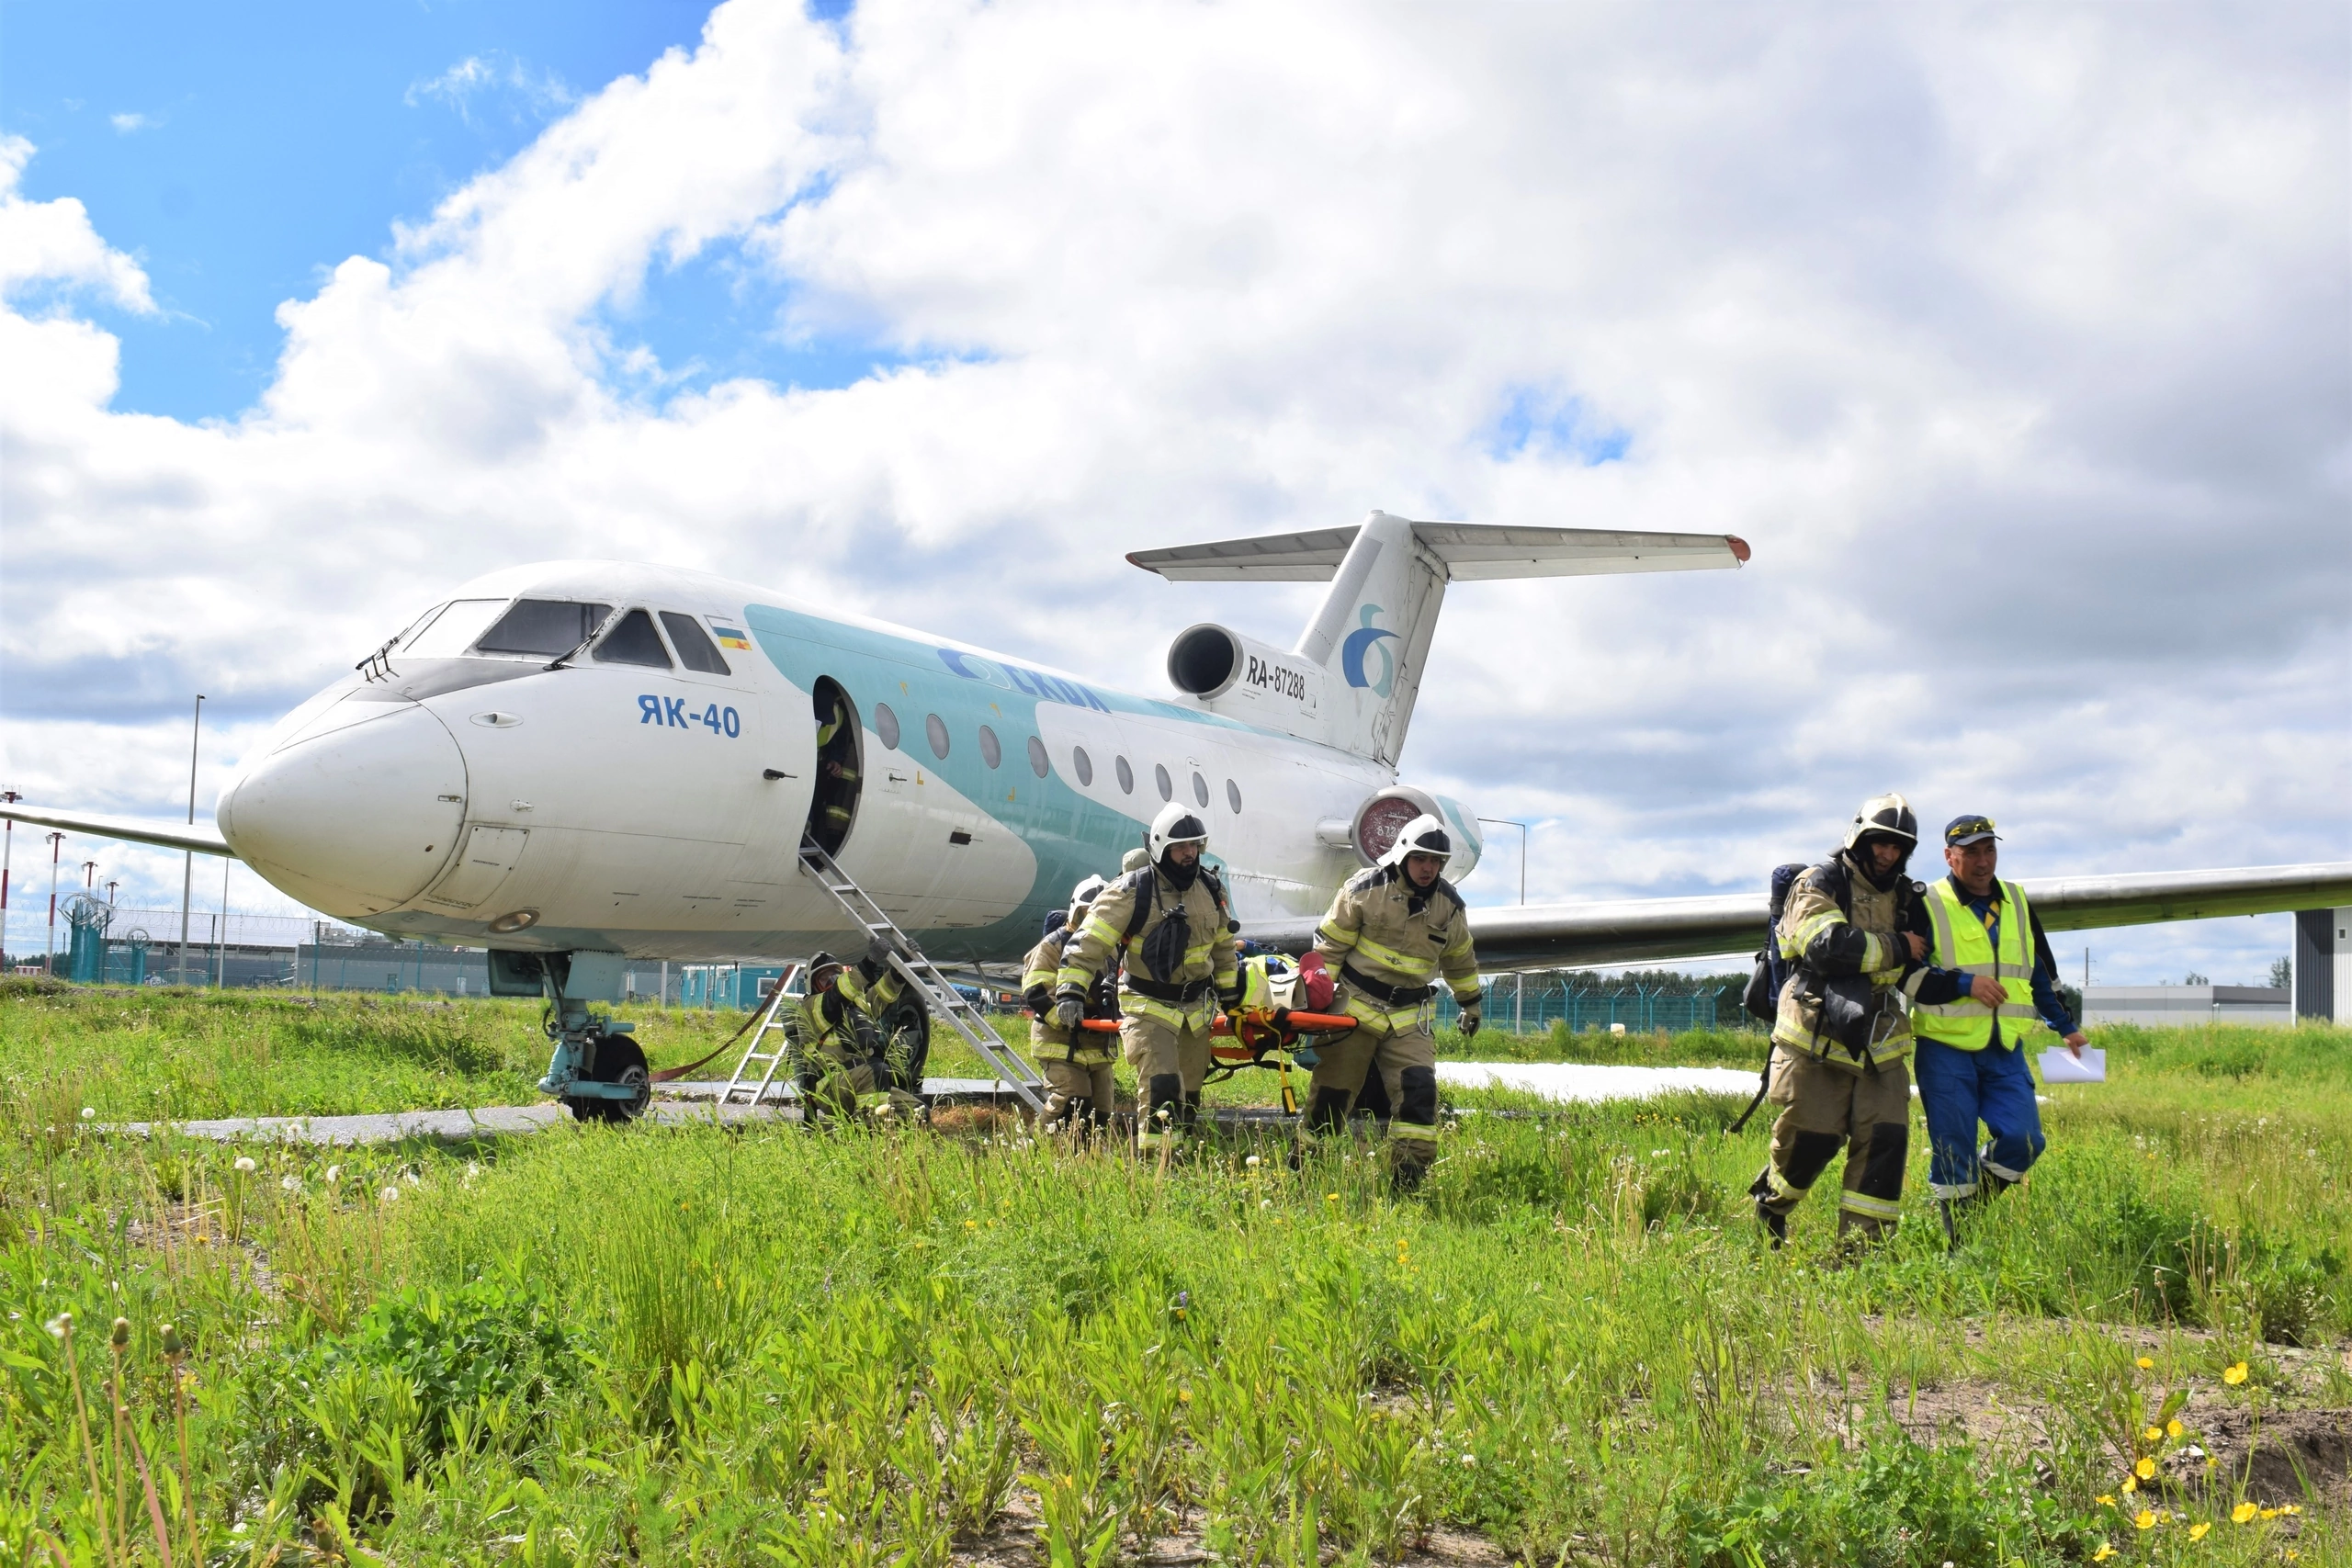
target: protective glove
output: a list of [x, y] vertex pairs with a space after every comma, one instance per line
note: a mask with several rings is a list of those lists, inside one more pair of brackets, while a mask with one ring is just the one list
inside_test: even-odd
[[876, 934], [872, 939], [861, 963], [870, 976], [887, 972], [889, 967], [888, 960], [896, 946], [885, 935]]
[[1054, 1026], [1068, 1032], [1078, 1030], [1084, 1018], [1085, 1001], [1083, 988], [1074, 986], [1065, 986], [1057, 991], [1052, 1013]]
[[1238, 1016], [1245, 995], [1245, 990], [1238, 986], [1229, 989], [1218, 991], [1217, 995], [1220, 1007], [1228, 1016]]
[[1482, 1023], [1481, 1013], [1478, 1005], [1471, 1004], [1463, 1007], [1460, 1010], [1458, 1023], [1459, 1033], [1465, 1039], [1475, 1036], [1478, 1032]]

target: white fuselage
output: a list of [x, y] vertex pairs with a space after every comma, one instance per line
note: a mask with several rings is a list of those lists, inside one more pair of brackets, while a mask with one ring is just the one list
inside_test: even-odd
[[[850, 934], [836, 905], [797, 868], [803, 832], [833, 823], [839, 863], [938, 959], [1014, 959], [1084, 875], [1112, 873], [1167, 798], [1204, 817], [1239, 919], [1292, 925], [1315, 919], [1362, 859], [1329, 831], [1396, 778], [1388, 765], [1216, 714], [1197, 702], [1139, 698], [865, 617], [811, 610], [778, 593], [712, 576], [623, 562], [565, 562], [507, 570], [469, 582], [372, 660], [290, 714], [220, 798], [218, 822], [232, 849], [275, 886], [327, 914], [403, 937], [524, 949], [605, 951], [683, 960], [800, 956]], [[512, 631], [518, 620], [565, 625], [573, 609], [603, 639], [567, 660], [568, 633]], [[820, 695], [854, 716], [820, 756]], [[1456, 875], [1475, 858], [1475, 821], [1447, 803], [1466, 847]]]

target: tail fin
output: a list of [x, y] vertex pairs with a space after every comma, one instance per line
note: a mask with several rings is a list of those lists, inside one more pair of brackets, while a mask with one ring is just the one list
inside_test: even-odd
[[1402, 750], [1447, 581], [1736, 567], [1750, 556], [1745, 541], [1727, 536], [1513, 527], [1412, 521], [1374, 510], [1361, 525], [1133, 553], [1129, 561], [1175, 581], [1331, 581], [1331, 588], [1293, 651], [1327, 671], [1330, 743], [1394, 767]]

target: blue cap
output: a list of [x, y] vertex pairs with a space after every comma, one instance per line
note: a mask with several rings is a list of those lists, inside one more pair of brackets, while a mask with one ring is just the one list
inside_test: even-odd
[[1971, 814], [1956, 818], [1947, 824], [1943, 835], [1946, 847], [1960, 847], [1985, 840], [1997, 840], [1998, 836], [1995, 831], [1995, 822], [1987, 816]]

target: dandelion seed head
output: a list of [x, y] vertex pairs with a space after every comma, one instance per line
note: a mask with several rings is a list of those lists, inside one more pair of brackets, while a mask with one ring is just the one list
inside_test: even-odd
[[299, 1193], [301, 1189], [301, 1182], [299, 1177], [289, 1174], [281, 1179], [280, 1188], [288, 1193]]
[[324, 1179], [330, 1183], [337, 1181], [340, 1177], [342, 1169], [339, 1164], [331, 1164], [324, 1172]]
[[250, 1156], [241, 1156], [233, 1163], [233, 1169], [241, 1174], [251, 1174], [257, 1168], [255, 1161]]
[[96, 1114], [95, 1108], [86, 1106], [81, 1109], [80, 1116], [83, 1121], [93, 1121]]
[[389, 1204], [398, 1201], [400, 1194], [398, 1186], [388, 1185], [382, 1189], [379, 1196], [382, 1202]]

